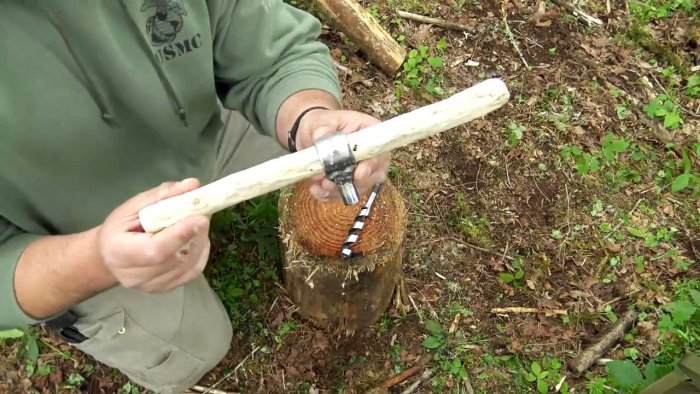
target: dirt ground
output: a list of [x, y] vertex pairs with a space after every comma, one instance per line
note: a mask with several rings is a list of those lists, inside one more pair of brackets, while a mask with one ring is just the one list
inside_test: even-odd
[[[353, 73], [340, 72], [346, 107], [386, 119], [438, 100], [494, 76], [506, 81], [512, 96], [507, 105], [485, 117], [394, 152], [391, 180], [404, 197], [408, 218], [407, 242], [403, 257], [404, 277], [411, 301], [408, 311], [391, 307], [373, 327], [349, 335], [328, 333], [301, 317], [276, 277], [262, 274], [280, 258], [273, 251], [261, 257], [262, 241], [274, 236], [275, 214], [263, 216], [268, 230], [250, 243], [257, 245], [237, 255], [257, 268], [243, 274], [260, 282], [252, 288], [257, 300], [232, 317], [237, 332], [230, 355], [199, 384], [229, 392], [304, 393], [365, 393], [416, 364], [422, 367], [413, 375], [381, 392], [404, 392], [413, 382], [421, 381], [415, 392], [537, 392], [536, 384], [525, 379], [533, 360], [551, 364], [548, 393], [565, 381], [569, 392], [589, 392], [591, 380], [605, 375], [605, 366], [593, 365], [585, 375], [576, 378], [565, 365], [632, 306], [644, 312], [646, 321], [625, 344], [616, 345], [604, 358], [625, 359], [624, 349], [635, 347], [641, 361], [658, 353], [657, 309], [672, 298], [674, 282], [699, 277], [700, 233], [699, 187], [673, 192], [673, 181], [686, 148], [691, 149], [688, 164], [696, 175], [700, 170], [700, 157], [691, 148], [700, 145], [700, 98], [686, 95], [677, 96], [683, 123], [677, 127], [649, 117], [644, 107], [656, 97], [685, 84], [694, 67], [700, 64], [700, 21], [684, 11], [643, 24], [633, 24], [627, 2], [618, 0], [581, 3], [587, 12], [600, 18], [604, 25], [588, 26], [562, 8], [546, 2], [520, 1], [395, 0], [362, 2], [408, 50], [427, 46], [430, 56], [439, 57], [444, 67], [422, 73], [423, 81], [413, 88], [404, 78], [384, 75], [340, 32], [327, 25], [322, 38], [331, 47], [334, 58]], [[19, 342], [5, 343], [0, 363], [0, 392], [128, 392], [127, 379], [43, 335], [38, 365], [52, 364], [50, 372], [28, 378]], [[209, 273], [219, 286], [230, 273], [224, 265], [236, 236], [224, 233], [215, 241], [217, 262]], [[411, 22], [395, 15], [398, 9], [458, 22], [468, 28], [464, 32]], [[493, 313], [492, 308], [527, 307], [543, 311], [563, 310], [567, 313]], [[656, 233], [658, 243], [634, 235], [631, 228]], [[425, 346], [428, 336], [439, 338], [442, 347]], [[84, 380], [66, 384], [77, 370]], [[438, 322], [440, 330], [425, 325], [427, 320]], [[260, 210], [239, 210], [256, 217]], [[661, 71], [673, 65], [669, 76]], [[425, 370], [433, 375], [420, 380]]]

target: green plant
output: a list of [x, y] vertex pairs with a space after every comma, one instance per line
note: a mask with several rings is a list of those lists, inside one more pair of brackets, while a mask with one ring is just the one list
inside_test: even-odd
[[422, 346], [428, 349], [437, 349], [444, 345], [446, 337], [447, 331], [438, 323], [432, 320], [427, 320], [424, 324], [425, 328], [429, 333], [422, 342]]
[[515, 272], [514, 273], [502, 272], [499, 274], [499, 278], [506, 283], [510, 284], [517, 288], [523, 288], [523, 281], [525, 273], [520, 259], [517, 258], [510, 263], [510, 264]]
[[629, 5], [630, 14], [640, 22], [645, 23], [655, 19], [659, 19], [668, 17], [674, 13], [682, 10], [689, 13], [693, 12], [697, 6], [696, 2], [693, 0], [644, 0], [637, 2], [631, 2]]
[[4, 340], [15, 339], [21, 338], [25, 336], [25, 332], [18, 329], [10, 329], [8, 330], [4, 330], [0, 331], [0, 342]]
[[661, 94], [656, 98], [655, 98], [643, 108], [644, 112], [652, 119], [662, 119], [664, 126], [669, 129], [675, 129], [679, 127], [683, 124], [683, 120], [681, 116], [680, 111], [671, 97], [666, 94]]
[[697, 97], [700, 93], [700, 75], [693, 75], [688, 78], [686, 86], [684, 89], [687, 96], [692, 97]]
[[278, 220], [277, 205], [278, 193], [270, 193], [217, 213], [212, 217], [211, 236], [216, 252], [212, 257], [212, 263], [208, 265], [205, 273], [214, 289], [226, 307], [235, 330], [242, 334], [258, 325], [250, 324], [258, 318], [260, 304], [267, 301], [267, 288], [274, 288], [278, 275], [276, 268], [281, 258], [276, 231]]
[[[675, 368], [685, 352], [700, 348], [700, 280], [696, 279], [679, 281], [674, 286], [674, 299], [662, 306], [659, 310], [659, 319], [657, 325], [660, 332], [660, 351], [645, 363], [638, 365], [642, 358], [636, 348], [628, 348], [623, 351], [627, 359], [610, 361], [606, 365], [607, 379], [605, 383], [614, 388], [630, 394], [637, 393], [645, 387], [664, 376]], [[601, 392], [590, 389], [598, 386], [601, 381], [589, 382], [589, 392]]]
[[509, 132], [508, 137], [508, 142], [511, 147], [515, 147], [519, 142], [522, 138], [525, 130], [525, 127], [518, 123], [511, 120], [506, 126], [507, 131]]
[[625, 152], [629, 146], [630, 142], [623, 138], [618, 138], [609, 132], [605, 137], [602, 144], [602, 149], [603, 157], [609, 162], [614, 162], [616, 158], [617, 154]]
[[533, 361], [530, 366], [530, 371], [525, 373], [525, 379], [529, 382], [535, 382], [537, 389], [539, 393], [546, 394], [549, 390], [549, 386], [545, 380], [549, 375], [549, 370], [543, 370], [539, 363], [537, 361]]
[[442, 73], [444, 68], [443, 59], [447, 42], [444, 37], [437, 42], [433, 49], [426, 45], [421, 45], [409, 51], [407, 59], [403, 65], [402, 71], [398, 72], [396, 76], [397, 80], [413, 90], [424, 90], [429, 93], [437, 96], [441, 96], [445, 93], [441, 86], [442, 80]]

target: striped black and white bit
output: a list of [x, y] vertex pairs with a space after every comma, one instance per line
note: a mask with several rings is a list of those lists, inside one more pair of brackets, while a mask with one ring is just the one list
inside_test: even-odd
[[366, 203], [362, 208], [356, 217], [348, 236], [342, 246], [341, 255], [341, 260], [346, 260], [352, 257], [353, 253], [351, 246], [359, 240], [359, 233], [364, 227], [365, 221], [370, 215], [371, 209], [381, 189], [382, 185], [381, 183], [377, 183], [374, 187]]

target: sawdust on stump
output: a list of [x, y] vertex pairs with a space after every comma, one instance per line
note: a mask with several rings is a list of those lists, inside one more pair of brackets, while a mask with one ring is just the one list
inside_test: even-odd
[[387, 309], [393, 299], [401, 306], [402, 272], [402, 256], [406, 225], [405, 207], [402, 198], [394, 186], [387, 180], [384, 184], [360, 233], [360, 240], [352, 246], [353, 256], [350, 260], [340, 260], [340, 252], [358, 213], [369, 197], [369, 193], [361, 197], [358, 205], [346, 206], [341, 202], [319, 203], [308, 191], [308, 184], [304, 182], [283, 189], [279, 200], [280, 230], [284, 255], [284, 281], [286, 289], [302, 315], [327, 330], [352, 331], [370, 326], [376, 322]]

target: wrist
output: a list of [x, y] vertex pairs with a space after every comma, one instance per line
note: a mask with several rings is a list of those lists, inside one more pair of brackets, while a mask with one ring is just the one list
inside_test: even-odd
[[[317, 110], [329, 110], [329, 108], [322, 106], [313, 106], [306, 109], [299, 115], [291, 128], [288, 133], [288, 137], [287, 148], [290, 152], [296, 152], [299, 146], [297, 142], [299, 138], [299, 129], [307, 130], [309, 128], [302, 128], [301, 124], [305, 116], [310, 112]], [[306, 147], [306, 144], [301, 145], [302, 148]], [[301, 133], [303, 137], [304, 133]]]
[[92, 284], [91, 292], [100, 292], [120, 284], [107, 265], [100, 251], [99, 242], [100, 227], [98, 226], [87, 231], [81, 234], [81, 238], [80, 242], [82, 250], [86, 252], [83, 259], [79, 259], [81, 266], [80, 268], [84, 269], [88, 278]]
[[[292, 95], [283, 102], [278, 112], [276, 123], [277, 138], [282, 146], [287, 147], [289, 140], [289, 132], [292, 128], [297, 120], [304, 111], [312, 107], [324, 107], [331, 110], [340, 109], [340, 104], [333, 95], [325, 91], [312, 89], [298, 92]], [[312, 111], [303, 116], [301, 122], [302, 124], [309, 115], [316, 113], [316, 111]], [[297, 143], [299, 142], [297, 136]]]

